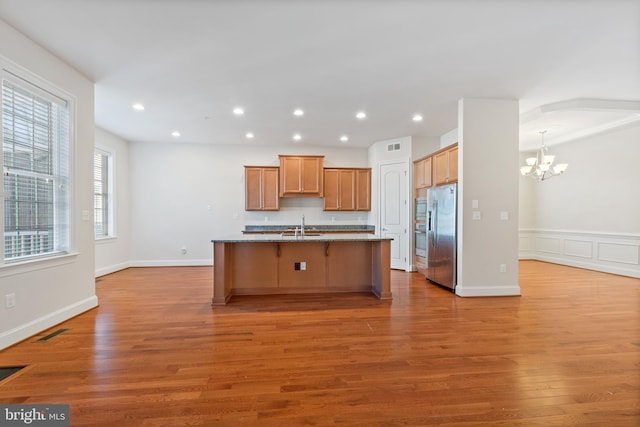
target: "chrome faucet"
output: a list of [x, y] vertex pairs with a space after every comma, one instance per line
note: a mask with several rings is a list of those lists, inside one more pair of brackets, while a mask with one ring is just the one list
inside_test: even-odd
[[303, 214], [301, 217], [301, 236], [304, 236], [305, 234], [305, 219]]

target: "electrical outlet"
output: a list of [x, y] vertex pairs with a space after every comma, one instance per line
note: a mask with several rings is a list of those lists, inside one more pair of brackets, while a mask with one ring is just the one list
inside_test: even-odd
[[187, 254], [187, 248], [188, 247], [184, 246], [180, 249], [180, 253], [183, 255]]
[[302, 271], [306, 270], [306, 262], [300, 262], [300, 270], [304, 270]]
[[5, 294], [5, 306], [7, 309], [12, 308], [14, 308], [16, 304], [15, 293]]
[[502, 273], [506, 273], [507, 269], [507, 265], [505, 264], [500, 264], [499, 269], [500, 272]]

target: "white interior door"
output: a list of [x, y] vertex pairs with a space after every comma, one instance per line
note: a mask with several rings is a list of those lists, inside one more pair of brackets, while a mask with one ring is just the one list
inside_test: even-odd
[[408, 240], [407, 237], [407, 199], [406, 194], [407, 166], [406, 162], [380, 164], [380, 232], [382, 236], [394, 238], [391, 242], [391, 268], [407, 270], [407, 265]]

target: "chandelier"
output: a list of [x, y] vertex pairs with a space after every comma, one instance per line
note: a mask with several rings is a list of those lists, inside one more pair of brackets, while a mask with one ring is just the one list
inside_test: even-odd
[[537, 152], [535, 157], [530, 157], [526, 159], [526, 165], [520, 167], [520, 171], [523, 176], [528, 176], [537, 180], [542, 181], [561, 174], [565, 172], [568, 166], [568, 163], [560, 163], [552, 166], [555, 156], [548, 154], [548, 149], [544, 143], [544, 136], [546, 129], [539, 132], [541, 135], [541, 147]]

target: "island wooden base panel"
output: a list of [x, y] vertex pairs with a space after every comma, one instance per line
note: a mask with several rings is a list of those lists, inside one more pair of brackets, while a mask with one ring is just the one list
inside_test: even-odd
[[[428, 283], [419, 274], [391, 271], [393, 300], [382, 301], [368, 294], [247, 296], [234, 298], [227, 306], [211, 307], [211, 267], [132, 268], [100, 278], [96, 285], [100, 306], [0, 352], [0, 366], [28, 366], [0, 383], [0, 400], [3, 404], [70, 403], [71, 426], [377, 426], [640, 426], [640, 280], [533, 261], [520, 262], [521, 297], [460, 298], [446, 290]], [[63, 327], [68, 330], [45, 342], [35, 341]]]
[[[380, 299], [390, 299], [392, 295], [390, 288], [390, 241], [358, 242], [252, 242], [226, 243], [218, 242], [214, 244], [214, 265], [219, 266], [214, 272], [212, 305], [226, 305], [233, 295], [253, 295], [354, 292], [370, 291]], [[305, 262], [305, 270], [294, 270], [295, 263]]]

